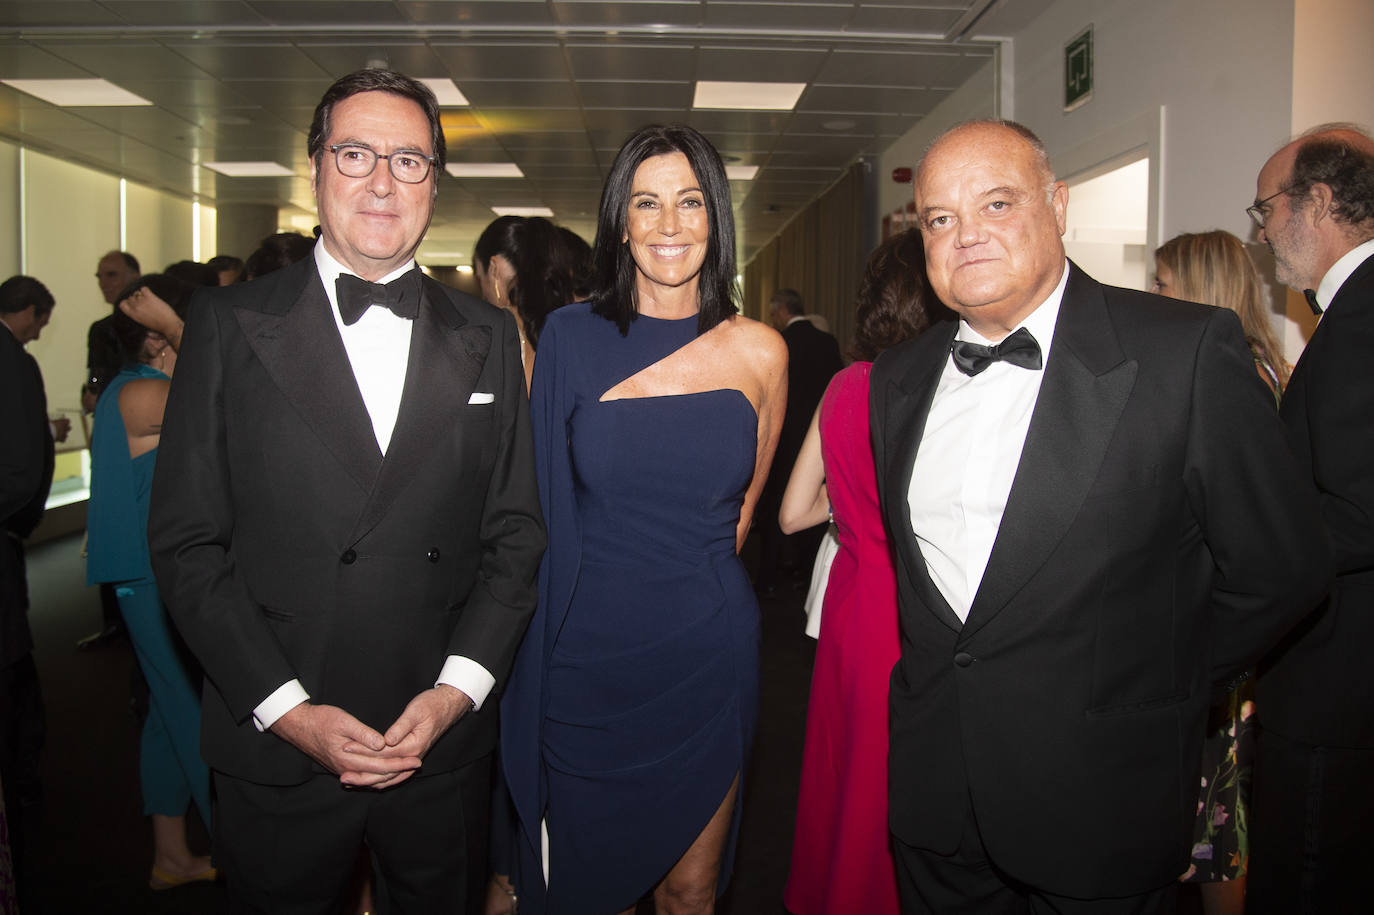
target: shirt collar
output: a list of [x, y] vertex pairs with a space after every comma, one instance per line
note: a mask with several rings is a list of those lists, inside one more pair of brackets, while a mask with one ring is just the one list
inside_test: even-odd
[[[327, 251], [322, 241], [314, 245], [314, 253], [316, 266], [332, 309], [338, 315], [337, 293], [335, 287], [337, 278], [342, 274], [357, 275], [353, 271], [342, 264]], [[392, 281], [415, 267], [415, 260], [411, 259], [376, 282], [383, 284]]]
[[[1021, 322], [1012, 331], [1025, 327], [1036, 340], [1045, 359], [1048, 359], [1058, 314], [1066, 287], [1069, 273], [1069, 265], [1066, 257], [1063, 266], [1060, 279], [1054, 290]], [[961, 317], [955, 339], [987, 345], [991, 345], [993, 341], [985, 338], [974, 329]]]
[[1370, 239], [1353, 248], [1335, 262], [1322, 279], [1316, 291], [1317, 300], [1323, 309], [1327, 308], [1336, 294], [1359, 265], [1374, 254], [1374, 239]]
[[805, 315], [795, 315], [790, 318], [785, 326], [790, 326], [795, 323], [801, 321], [809, 321], [809, 318]]

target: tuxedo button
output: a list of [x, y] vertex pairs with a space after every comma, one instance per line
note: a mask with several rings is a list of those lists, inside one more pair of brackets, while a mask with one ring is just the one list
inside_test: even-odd
[[351, 565], [357, 560], [357, 553], [352, 549], [348, 549], [341, 555], [341, 562], [346, 565]]
[[957, 666], [965, 668], [970, 666], [975, 660], [975, 658], [966, 652], [959, 652], [953, 657], [954, 662]]
[[432, 548], [427, 552], [426, 557], [431, 563], [437, 563], [440, 558], [440, 551], [436, 548]]

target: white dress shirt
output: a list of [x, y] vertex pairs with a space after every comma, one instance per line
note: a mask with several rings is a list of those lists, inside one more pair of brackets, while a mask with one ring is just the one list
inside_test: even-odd
[[[344, 324], [339, 310], [335, 285], [339, 275], [351, 272], [327, 252], [322, 242], [313, 246], [316, 265], [381, 452], [386, 453], [400, 408], [407, 368], [413, 321], [396, 315], [387, 308], [372, 307], [352, 326]], [[461, 656], [449, 655], [434, 685], [446, 684], [460, 690], [472, 700], [474, 710], [479, 709], [494, 686], [496, 680], [480, 663]], [[270, 728], [276, 720], [310, 696], [298, 680], [293, 679], [277, 689], [254, 709], [255, 723], [261, 731]], [[378, 281], [384, 284], [396, 279], [416, 266], [412, 259]]]
[[1317, 302], [1323, 309], [1327, 308], [1341, 287], [1355, 270], [1367, 259], [1374, 255], [1374, 238], [1354, 247], [1331, 266], [1323, 277], [1316, 291]]
[[[994, 545], [1019, 462], [1044, 372], [1022, 368], [1004, 361], [994, 362], [976, 376], [965, 375], [948, 356], [937, 384], [914, 464], [908, 495], [912, 527], [932, 581], [962, 621], [966, 621]], [[1043, 364], [1048, 366], [1054, 330], [1068, 276], [1067, 260], [1057, 287], [1019, 326], [1029, 330], [1041, 349]], [[987, 345], [993, 344], [961, 320], [955, 339]]]

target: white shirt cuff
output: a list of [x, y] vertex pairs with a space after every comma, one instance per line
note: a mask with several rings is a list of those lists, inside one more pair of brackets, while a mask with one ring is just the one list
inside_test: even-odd
[[479, 710], [495, 685], [495, 679], [488, 670], [478, 663], [466, 657], [452, 655], [447, 657], [435, 685], [444, 684], [460, 690], [470, 698], [473, 704], [473, 711]]
[[293, 679], [280, 687], [255, 708], [253, 713], [254, 723], [259, 731], [266, 731], [282, 716], [301, 703], [309, 700], [309, 695], [297, 679]]

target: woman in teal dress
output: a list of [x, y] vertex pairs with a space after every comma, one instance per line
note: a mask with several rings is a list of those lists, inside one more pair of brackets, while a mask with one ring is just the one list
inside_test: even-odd
[[206, 824], [210, 824], [209, 775], [199, 753], [200, 695], [158, 594], [149, 560], [146, 529], [152, 477], [164, 407], [177, 356], [182, 314], [191, 289], [166, 275], [150, 275], [128, 289], [115, 313], [115, 329], [127, 363], [102, 394], [96, 408], [92, 440], [91, 495], [88, 512], [88, 584], [113, 582], [138, 662], [150, 688], [149, 707], [141, 738], [140, 773], [145, 813], [152, 817], [155, 844], [149, 887], [158, 890], [217, 876], [208, 858], [192, 855], [187, 844], [185, 815], [193, 800]]

